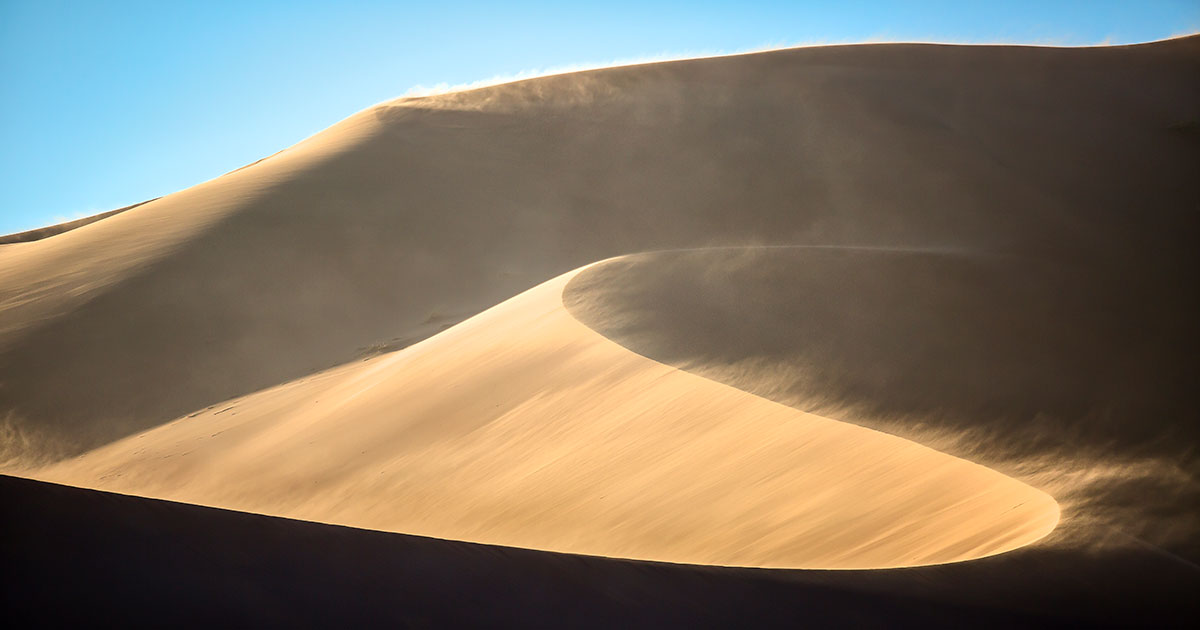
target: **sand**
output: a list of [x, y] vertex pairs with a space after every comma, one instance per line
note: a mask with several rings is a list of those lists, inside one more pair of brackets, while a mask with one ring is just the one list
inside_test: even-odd
[[[737, 566], [807, 568], [962, 567], [935, 598], [900, 579], [880, 588], [897, 597], [927, 597], [951, 607], [987, 600], [987, 608], [1053, 616], [1056, 589], [1115, 598], [1127, 591], [1167, 612], [1183, 605], [1171, 590], [1162, 602], [1118, 579], [1089, 591], [1095, 571], [1152, 570], [1183, 585], [1197, 580], [1195, 371], [1196, 249], [1200, 36], [1136, 46], [1066, 49], [1002, 46], [874, 45], [821, 47], [575, 73], [375, 106], [269, 158], [194, 187], [42, 238], [0, 244], [0, 408], [3, 472], [153, 497], [433, 537], [628, 558]], [[1011, 578], [1031, 567], [1046, 575], [1044, 599]], [[883, 570], [848, 572], [851, 588], [877, 588]], [[840, 254], [783, 255], [797, 244]], [[713, 247], [755, 252], [750, 265]]]
[[575, 277], [563, 293], [571, 314], [634, 352], [786, 405], [891, 433], [1008, 473], [1055, 496], [1066, 516], [1048, 544], [1091, 547], [1142, 540], [1194, 559], [1200, 557], [1195, 534], [1200, 526], [1200, 472], [1192, 454], [1197, 432], [1187, 378], [1193, 357], [1187, 292], [1167, 291], [1150, 283], [1112, 291], [1123, 282], [1102, 263], [1083, 268], [989, 252], [922, 249], [798, 247], [754, 248], [735, 247], [646, 254], [621, 258], [592, 267]]
[[0, 247], [0, 413], [19, 443], [16, 453], [76, 454], [208, 405], [289, 381], [354, 358], [360, 348], [398, 338], [420, 338], [430, 317], [472, 315], [558, 274], [613, 256], [677, 247], [759, 244], [876, 245], [998, 252], [1057, 265], [1117, 267], [1115, 294], [1147, 286], [1146, 278], [1179, 295], [1197, 261], [1186, 236], [1200, 194], [1191, 182], [1197, 159], [1186, 125], [1197, 118], [1195, 37], [1142, 46], [1087, 49], [899, 45], [823, 47], [566, 74], [443, 96], [402, 99], [370, 108], [289, 149], [228, 175], [50, 238]]
[[1199, 610], [1188, 569], [1149, 555], [1101, 556], [1093, 554], [1064, 555], [1035, 545], [981, 560], [916, 568], [866, 571], [789, 571], [703, 567], [617, 560], [480, 545], [319, 524], [127, 496], [0, 476], [0, 500], [22, 508], [3, 521], [0, 558], [5, 567], [0, 598], [9, 620], [30, 625], [89, 625], [99, 618], [127, 625], [285, 625], [289, 627], [367, 626], [534, 627], [799, 627], [1027, 627], [1048, 625], [1185, 627]]
[[990, 470], [895, 437], [798, 411], [650, 360], [626, 350], [580, 324], [563, 308], [561, 294], [573, 271], [545, 283], [410, 348], [237, 399], [30, 474], [35, 478], [73, 485], [338, 524], [535, 549], [683, 563], [788, 568], [873, 568], [950, 562], [1002, 552], [1045, 537], [1058, 521], [1058, 506], [1048, 495]]

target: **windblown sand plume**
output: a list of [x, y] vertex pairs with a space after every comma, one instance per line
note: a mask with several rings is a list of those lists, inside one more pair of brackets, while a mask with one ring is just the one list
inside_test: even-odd
[[[512, 571], [570, 561], [555, 553], [583, 554], [576, 577], [617, 574], [676, 589], [664, 602], [693, 595], [730, 622], [741, 619], [708, 587], [717, 583], [774, 585], [744, 597], [767, 621], [786, 622], [821, 594], [848, 611], [871, 607], [899, 622], [1145, 622], [1194, 613], [1188, 594], [1200, 585], [1200, 439], [1194, 411], [1198, 260], [1194, 241], [1200, 197], [1200, 36], [1134, 46], [1078, 49], [897, 44], [820, 47], [594, 70], [379, 104], [271, 157], [213, 180], [94, 220], [7, 239], [0, 246], [0, 409], [5, 473], [46, 482], [265, 515], [254, 526], [386, 548], [403, 543], [457, 567], [475, 543], [553, 552], [495, 551]], [[33, 550], [54, 510], [92, 515], [100, 536], [125, 537], [132, 527], [175, 529], [186, 512], [232, 542], [243, 526], [216, 510], [113, 497], [138, 525], [107, 522], [92, 493], [7, 479], [5, 490], [31, 511], [13, 524]], [[727, 570], [638, 564], [629, 560], [788, 570], [770, 578]], [[326, 578], [292, 576], [264, 590], [286, 599]], [[268, 516], [445, 539], [454, 543], [333, 530]], [[616, 591], [580, 589], [554, 596], [603, 608]], [[32, 553], [4, 547], [10, 565], [43, 572]], [[628, 610], [666, 615], [648, 586]], [[146, 576], [174, 550], [148, 554]], [[553, 617], [529, 616], [504, 619], [528, 625]]]

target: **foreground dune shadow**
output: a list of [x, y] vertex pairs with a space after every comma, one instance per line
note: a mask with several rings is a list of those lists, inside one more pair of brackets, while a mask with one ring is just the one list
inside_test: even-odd
[[713, 568], [627, 561], [522, 550], [347, 528], [106, 493], [0, 476], [0, 504], [5, 506], [0, 552], [4, 567], [2, 595], [6, 619], [22, 626], [74, 626], [103, 618], [117, 625], [211, 626], [236, 620], [239, 626], [562, 627], [1027, 627], [1035, 625], [1185, 626], [1199, 611], [1193, 596], [1200, 584], [1194, 569], [1161, 557], [1118, 552], [1094, 555], [1029, 548], [981, 560], [934, 567], [872, 571], [792, 571]]

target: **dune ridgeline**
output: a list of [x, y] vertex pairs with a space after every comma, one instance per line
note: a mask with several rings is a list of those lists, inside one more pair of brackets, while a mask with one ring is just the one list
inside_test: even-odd
[[[1200, 192], [1200, 36], [1142, 45], [1075, 49], [897, 44], [804, 48], [565, 74], [375, 105], [278, 154], [205, 183], [57, 233], [0, 245], [0, 415], [5, 473], [86, 488], [377, 530], [559, 552], [692, 564], [803, 569], [880, 569], [1042, 553], [1054, 579], [1071, 580], [1071, 558], [1165, 563], [1186, 585], [1200, 574], [1200, 466], [1196, 462], [1197, 251], [1194, 243]], [[1011, 582], [1015, 569], [991, 561], [977, 570]]]

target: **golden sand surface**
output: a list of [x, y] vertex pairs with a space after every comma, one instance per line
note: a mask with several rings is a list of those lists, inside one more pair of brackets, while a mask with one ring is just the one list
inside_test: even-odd
[[876, 568], [950, 562], [1003, 552], [1044, 537], [1058, 522], [1058, 506], [1049, 495], [991, 470], [890, 435], [808, 414], [639, 356], [583, 326], [563, 308], [561, 295], [573, 271], [528, 291], [423, 342], [395, 353], [348, 365], [218, 405], [34, 473], [35, 478], [84, 487], [366, 528], [538, 549], [682, 563], [791, 568]]

